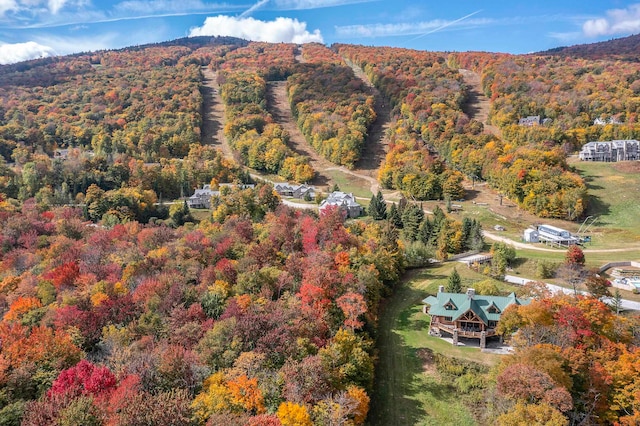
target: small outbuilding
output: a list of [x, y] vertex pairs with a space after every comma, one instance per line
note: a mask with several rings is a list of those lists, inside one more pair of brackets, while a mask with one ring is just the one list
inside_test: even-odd
[[540, 242], [539, 235], [538, 231], [535, 229], [529, 228], [524, 230], [523, 237], [524, 237], [524, 241], [530, 243], [536, 243]]

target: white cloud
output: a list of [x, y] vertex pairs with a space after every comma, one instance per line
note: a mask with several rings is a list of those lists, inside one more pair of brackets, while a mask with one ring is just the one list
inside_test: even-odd
[[243, 12], [240, 16], [242, 18], [248, 16], [269, 2], [269, 0], [260, 0], [248, 9]]
[[366, 3], [380, 0], [273, 0], [275, 8], [283, 10], [297, 10], [312, 9], [334, 7], [362, 3]]
[[606, 17], [602, 17], [588, 20], [582, 26], [583, 33], [587, 36], [594, 37], [605, 35], [628, 34], [640, 32], [640, 4], [634, 4], [624, 9], [614, 9], [606, 11]]
[[154, 0], [148, 1], [144, 0], [126, 0], [115, 5], [114, 10], [118, 11], [139, 13], [144, 14], [163, 13], [161, 14], [170, 13], [190, 12], [199, 11], [208, 11], [224, 9], [234, 9], [238, 7], [222, 3], [205, 3], [200, 0], [183, 0], [179, 1], [169, 0]]
[[53, 48], [31, 41], [25, 43], [5, 44], [0, 44], [0, 64], [5, 65], [37, 58], [44, 57], [55, 56], [56, 52]]
[[50, 10], [53, 15], [57, 14], [59, 10], [63, 8], [66, 2], [66, 0], [48, 0], [49, 11]]
[[306, 28], [306, 22], [301, 22], [295, 19], [279, 17], [272, 21], [263, 21], [252, 18], [247, 18], [231, 17], [223, 15], [212, 17], [207, 17], [202, 27], [195, 27], [190, 30], [190, 36], [232, 36], [256, 41], [273, 42], [303, 43], [312, 42], [323, 42], [322, 36], [318, 28], [311, 33]]
[[495, 20], [482, 18], [484, 19], [466, 19], [463, 24], [457, 20], [452, 21], [439, 19], [428, 21], [407, 23], [387, 24], [377, 23], [379, 24], [339, 26], [336, 27], [336, 33], [341, 36], [348, 37], [374, 37], [395, 36], [423, 34], [436, 31], [453, 25], [460, 26], [464, 26], [465, 28], [493, 24]]
[[[65, 37], [49, 35], [34, 39], [40, 43], [45, 43], [50, 46], [58, 54], [63, 55], [81, 52], [85, 52], [122, 47], [126, 45], [131, 45], [130, 40], [135, 38], [135, 34], [128, 33], [122, 37], [116, 32], [96, 35], [80, 37]], [[128, 43], [120, 39], [122, 38], [128, 40]]]
[[15, 0], [0, 0], [0, 17], [1, 17], [9, 11], [13, 11], [18, 9], [18, 5]]
[[64, 8], [74, 7], [81, 8], [88, 4], [89, 0], [0, 0], [0, 17], [5, 16], [9, 12], [19, 15], [22, 19], [49, 14], [56, 15]]

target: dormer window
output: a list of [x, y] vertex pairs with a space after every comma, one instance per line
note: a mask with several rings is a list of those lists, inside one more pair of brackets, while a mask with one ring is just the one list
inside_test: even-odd
[[490, 313], [496, 314], [501, 312], [499, 308], [493, 303], [488, 307], [487, 312]]
[[449, 301], [442, 306], [447, 310], [456, 310], [457, 308], [456, 306], [450, 298]]

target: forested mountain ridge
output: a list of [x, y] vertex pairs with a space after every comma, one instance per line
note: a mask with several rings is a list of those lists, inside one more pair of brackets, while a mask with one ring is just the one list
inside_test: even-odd
[[[635, 63], [528, 55], [423, 52], [341, 45], [334, 46], [334, 53], [315, 48], [313, 62], [297, 63], [294, 45], [253, 43], [231, 38], [198, 37], [153, 45], [32, 61], [0, 68], [0, 94], [4, 101], [0, 123], [0, 153], [8, 163], [30, 162], [23, 150], [52, 157], [56, 149], [78, 148], [117, 161], [141, 160], [146, 164], [186, 157], [192, 145], [199, 144], [203, 109], [201, 65], [214, 69], [221, 85], [222, 100], [227, 104], [225, 135], [245, 165], [292, 180], [309, 181], [314, 175], [307, 161], [287, 148], [288, 136], [266, 111], [266, 82], [287, 79], [289, 100], [299, 128], [317, 152], [332, 162], [353, 167], [360, 157], [367, 133], [376, 116], [372, 97], [367, 98], [362, 85], [340, 56], [360, 65], [385, 98], [395, 107], [391, 117], [397, 121], [386, 162], [381, 167], [379, 177], [383, 187], [399, 189], [418, 200], [457, 198], [462, 194], [460, 183], [464, 176], [485, 180], [526, 209], [540, 216], [573, 219], [581, 216], [587, 204], [584, 184], [568, 170], [563, 157], [590, 140], [636, 138], [640, 71]], [[468, 117], [461, 109], [471, 94], [457, 68], [468, 68], [480, 74], [482, 86], [491, 103], [489, 121], [501, 129], [502, 139], [482, 133], [482, 124]], [[182, 180], [164, 188], [152, 187], [157, 195], [172, 198], [193, 188], [196, 182]], [[66, 181], [72, 199], [97, 180], [83, 178], [83, 183]], [[519, 118], [538, 115], [541, 126], [518, 126]], [[611, 120], [618, 125], [602, 126], [594, 124], [595, 119]], [[11, 198], [18, 197], [16, 184], [8, 191]], [[236, 92], [244, 94], [242, 99], [228, 96]], [[28, 192], [34, 195], [39, 189], [37, 184]], [[51, 190], [62, 185], [58, 177]]]
[[631, 36], [594, 43], [559, 47], [535, 53], [538, 55], [547, 55], [577, 57], [588, 59], [599, 59], [622, 60], [636, 62], [639, 60], [640, 48], [640, 34], [631, 35]]

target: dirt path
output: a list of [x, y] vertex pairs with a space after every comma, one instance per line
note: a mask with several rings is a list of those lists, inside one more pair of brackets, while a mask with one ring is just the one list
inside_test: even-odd
[[204, 112], [203, 116], [202, 135], [201, 139], [203, 145], [211, 145], [221, 150], [225, 157], [233, 159], [235, 156], [224, 135], [224, 106], [220, 97], [220, 90], [217, 80], [217, 74], [207, 67], [202, 67], [201, 69], [204, 77], [202, 90], [203, 98], [203, 106]]
[[289, 134], [290, 137], [289, 146], [293, 151], [310, 159], [310, 164], [316, 172], [316, 176], [312, 183], [315, 185], [328, 185], [331, 179], [323, 171], [335, 165], [320, 156], [306, 140], [306, 139], [299, 129], [292, 114], [286, 91], [286, 81], [274, 81], [267, 84], [267, 107], [276, 123], [280, 124]]
[[296, 47], [295, 58], [296, 62], [301, 63], [305, 63], [307, 62], [305, 58], [303, 57], [302, 52], [302, 46], [300, 45], [298, 45], [297, 49]]
[[297, 126], [291, 111], [286, 92], [286, 82], [280, 81], [269, 82], [267, 88], [267, 105], [268, 109], [275, 121], [283, 127], [290, 134], [290, 141], [289, 146], [293, 151], [310, 159], [310, 164], [317, 173], [312, 183], [318, 186], [328, 185], [332, 180], [330, 176], [325, 173], [327, 171], [338, 171], [343, 173], [365, 181], [370, 184], [370, 189], [374, 195], [378, 191], [379, 186], [375, 178], [356, 170], [350, 170], [345, 167], [334, 164], [320, 156], [308, 142]]
[[353, 69], [355, 76], [364, 82], [369, 90], [369, 94], [374, 96], [374, 107], [377, 117], [369, 130], [367, 138], [364, 145], [360, 160], [358, 161], [354, 170], [360, 174], [365, 174], [375, 179], [377, 179], [379, 169], [384, 161], [388, 147], [389, 141], [387, 134], [390, 124], [391, 111], [390, 104], [375, 87], [368, 78], [362, 69], [348, 60], [346, 63]]
[[481, 79], [479, 74], [473, 71], [465, 69], [458, 69], [465, 83], [470, 88], [469, 95], [469, 99], [463, 107], [463, 111], [472, 119], [482, 122], [484, 125], [485, 133], [491, 133], [501, 138], [501, 131], [495, 126], [488, 124], [488, 118], [490, 107], [490, 101], [485, 95], [481, 86]]
[[[559, 253], [559, 249], [549, 248], [531, 244], [532, 243], [526, 243], [518, 242], [483, 230], [483, 235], [487, 238], [492, 240], [506, 243], [511, 245], [518, 249], [540, 251]], [[634, 246], [628, 246], [624, 248], [606, 249], [583, 249], [584, 254], [593, 253], [609, 253], [620, 252], [620, 253], [638, 250], [640, 247]]]

